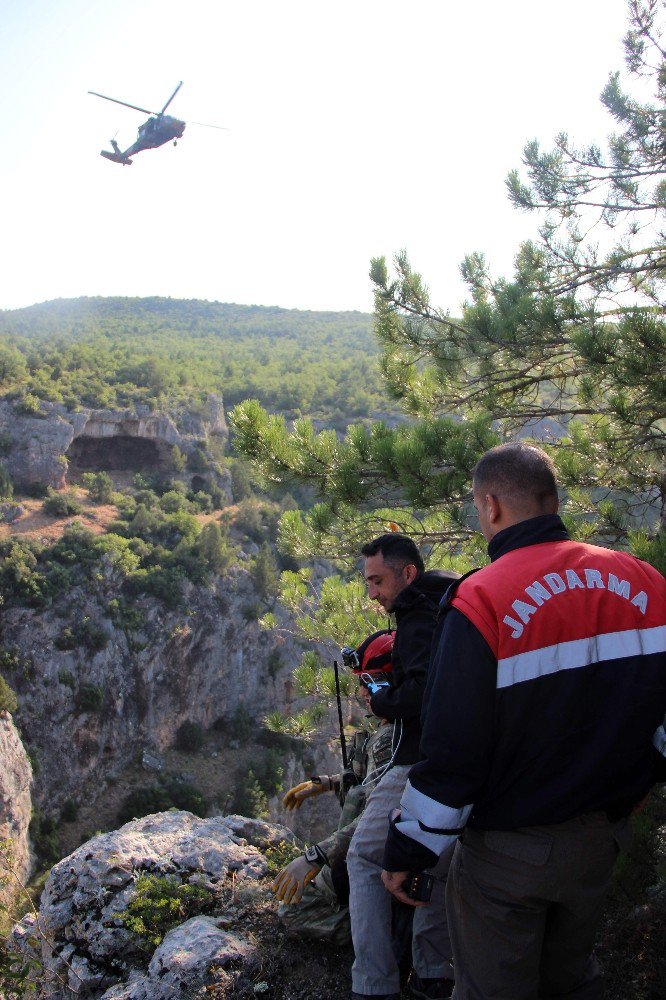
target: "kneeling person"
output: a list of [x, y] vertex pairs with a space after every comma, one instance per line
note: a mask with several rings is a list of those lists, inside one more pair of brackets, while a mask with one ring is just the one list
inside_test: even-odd
[[[340, 945], [349, 943], [351, 939], [348, 905], [349, 887], [346, 865], [347, 850], [365, 805], [367, 794], [390, 766], [394, 743], [394, 727], [384, 720], [368, 719], [367, 725], [357, 731], [351, 740], [348, 771], [341, 775], [322, 775], [297, 785], [286, 793], [283, 802], [287, 809], [298, 809], [306, 799], [331, 792], [339, 796], [343, 808], [337, 828], [330, 836], [309, 848], [280, 872], [273, 883], [274, 894], [285, 904], [280, 907], [279, 915], [289, 933], [310, 938], [327, 940]], [[386, 631], [371, 635], [355, 650], [344, 650], [353, 654], [352, 668], [357, 675], [365, 674], [359, 692], [370, 712], [368, 682], [383, 683], [390, 674], [390, 657], [393, 644], [393, 633]]]

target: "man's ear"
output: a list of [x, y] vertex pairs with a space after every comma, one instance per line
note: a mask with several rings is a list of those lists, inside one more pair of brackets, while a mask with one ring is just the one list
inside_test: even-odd
[[418, 575], [418, 571], [417, 567], [413, 564], [406, 564], [403, 568], [403, 579], [405, 579], [408, 586], [416, 579]]
[[484, 499], [486, 507], [489, 523], [493, 525], [497, 524], [501, 518], [503, 513], [501, 502], [497, 496], [493, 494], [487, 494]]

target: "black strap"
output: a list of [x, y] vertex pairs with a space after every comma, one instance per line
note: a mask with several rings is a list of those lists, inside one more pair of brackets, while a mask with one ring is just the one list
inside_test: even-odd
[[337, 703], [339, 723], [341, 746], [343, 769], [348, 768], [348, 761], [346, 747], [346, 742], [344, 732], [340, 687], [339, 676], [339, 672], [337, 660], [333, 660], [334, 670]]
[[469, 571], [456, 580], [452, 581], [450, 585], [445, 592], [440, 601], [437, 614], [437, 620], [439, 623], [450, 609], [452, 602], [460, 585], [468, 578], [475, 573], [479, 571], [482, 567], [478, 567]]

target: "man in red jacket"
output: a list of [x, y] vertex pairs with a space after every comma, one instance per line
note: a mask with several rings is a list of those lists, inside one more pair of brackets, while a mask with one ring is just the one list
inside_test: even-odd
[[534, 1000], [538, 997], [596, 1000], [601, 996], [600, 973], [591, 951], [616, 855], [618, 835], [628, 816], [656, 781], [666, 779], [666, 580], [653, 567], [627, 554], [572, 541], [559, 517], [554, 466], [542, 450], [520, 443], [496, 447], [481, 458], [473, 474], [474, 500], [492, 561], [450, 590], [433, 647], [421, 746], [424, 759], [411, 769], [399, 813], [394, 817], [386, 846], [383, 882], [400, 899], [406, 871], [426, 868], [458, 838], [447, 887], [447, 908], [454, 955], [457, 1000]]

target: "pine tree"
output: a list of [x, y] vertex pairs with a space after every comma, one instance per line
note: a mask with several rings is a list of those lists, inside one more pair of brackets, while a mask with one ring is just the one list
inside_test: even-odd
[[603, 151], [594, 144], [577, 151], [563, 132], [548, 153], [533, 141], [525, 147], [526, 182], [514, 171], [507, 182], [511, 198], [521, 208], [544, 213], [539, 240], [521, 245], [512, 279], [493, 280], [480, 253], [469, 256], [461, 267], [471, 293], [459, 320], [433, 306], [422, 278], [411, 269], [406, 253], [397, 254], [390, 271], [384, 258], [373, 260], [370, 273], [375, 292], [375, 329], [382, 348], [381, 366], [388, 393], [403, 406], [410, 420], [392, 429], [380, 423], [350, 427], [342, 440], [332, 430], [316, 433], [311, 422], [299, 419], [292, 428], [250, 400], [233, 411], [238, 448], [274, 480], [313, 485], [322, 501], [305, 515], [291, 511], [283, 516], [280, 543], [295, 555], [321, 554], [344, 559], [392, 520], [408, 533], [462, 555], [462, 561], [476, 559], [469, 505], [471, 469], [488, 446], [518, 437], [533, 437], [554, 455], [564, 492], [563, 514], [574, 535], [628, 548], [666, 570], [666, 323], [664, 319], [666, 168], [666, 59], [659, 38], [657, 0], [629, 0], [630, 27], [624, 42], [630, 78], [639, 95], [651, 85], [652, 99], [630, 96], [613, 73], [601, 97], [619, 127]]

